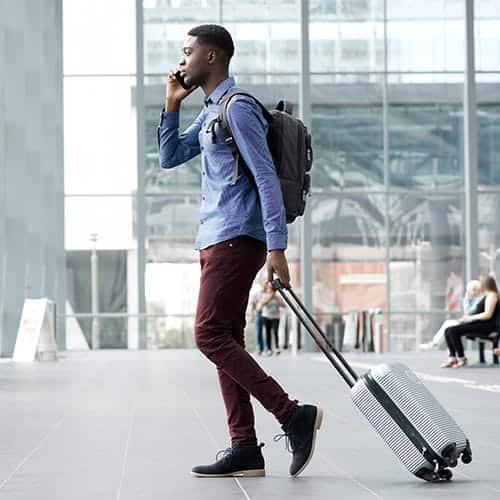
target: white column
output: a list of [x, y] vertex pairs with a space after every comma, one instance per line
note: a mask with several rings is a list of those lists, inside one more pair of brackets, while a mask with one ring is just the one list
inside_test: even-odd
[[[144, 132], [144, 54], [143, 19], [143, 4], [142, 0], [136, 0], [136, 103], [137, 125], [137, 182], [136, 199], [137, 215], [136, 219], [137, 261], [138, 314], [146, 314], [145, 285], [145, 248], [146, 230], [144, 172], [145, 168], [144, 161]], [[147, 347], [147, 335], [146, 328], [147, 322], [143, 315], [139, 319], [139, 347], [143, 349]]]
[[[300, 54], [300, 69], [299, 102], [300, 117], [308, 129], [311, 130], [311, 92], [310, 69], [309, 36], [309, 0], [300, 0], [300, 23], [301, 27]], [[301, 269], [302, 299], [308, 310], [312, 312], [313, 303], [312, 294], [312, 226], [310, 200], [301, 221]], [[304, 351], [312, 351], [314, 344], [306, 330], [302, 327], [302, 344]]]
[[464, 82], [464, 100], [463, 104], [464, 116], [464, 172], [465, 206], [465, 280], [477, 279], [479, 272], [478, 237], [478, 202], [477, 191], [478, 185], [477, 142], [476, 93], [474, 47], [474, 0], [465, 0], [465, 38], [466, 52]]

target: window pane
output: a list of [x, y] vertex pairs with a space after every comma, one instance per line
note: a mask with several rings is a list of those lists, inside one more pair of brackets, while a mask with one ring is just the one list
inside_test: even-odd
[[383, 118], [381, 102], [381, 86], [377, 83], [346, 83], [347, 76], [331, 84], [324, 81], [323, 77], [313, 78], [313, 102], [312, 129], [314, 160], [312, 172], [313, 189], [322, 191], [334, 189], [354, 188], [375, 189], [383, 187]]
[[194, 340], [194, 319], [198, 294], [200, 274], [200, 267], [198, 262], [189, 263], [171, 262], [152, 262], [148, 259], [146, 266], [146, 293], [147, 311], [151, 316], [148, 321], [148, 348], [161, 348], [172, 347], [190, 348], [195, 347]]
[[313, 285], [315, 310], [326, 314], [360, 309], [375, 308], [386, 309], [385, 240], [385, 196], [381, 194], [359, 194], [336, 193], [332, 196], [314, 194], [310, 201], [312, 211], [314, 276]]
[[64, 71], [65, 75], [74, 74], [135, 74], [135, 64], [136, 60], [135, 49], [136, 45], [135, 34], [135, 0], [63, 0], [64, 46]]
[[461, 300], [463, 296], [464, 264], [463, 204], [461, 196], [447, 195], [423, 195], [403, 194], [390, 196], [389, 214], [390, 218], [390, 260], [391, 342], [394, 350], [414, 350], [417, 344], [427, 341], [431, 332], [435, 333], [445, 319], [461, 317]]
[[497, 0], [475, 0], [475, 30], [476, 58], [475, 62], [477, 70], [488, 71], [498, 71], [500, 68], [500, 12]]
[[146, 24], [173, 22], [190, 22], [192, 28], [195, 23], [200, 24], [204, 23], [217, 22], [219, 15], [218, 10], [219, 0], [143, 0], [144, 16], [144, 20]]
[[243, 20], [246, 22], [251, 21], [281, 21], [298, 20], [299, 14], [299, 0], [221, 0], [223, 7], [222, 13], [224, 22], [233, 22]]
[[[479, 183], [482, 185], [500, 185], [500, 105], [490, 104], [479, 105], [477, 118], [478, 126], [478, 157]], [[479, 95], [481, 95], [481, 86], [479, 86]]]
[[127, 77], [66, 77], [64, 81], [65, 141], [65, 194], [129, 194], [136, 190], [137, 169], [136, 132], [136, 115], [132, 98], [135, 79]]
[[153, 22], [149, 23], [147, 21], [144, 26], [144, 63], [145, 73], [158, 73], [167, 75], [169, 69], [175, 69], [181, 56], [181, 51], [188, 32], [197, 23], [181, 21], [183, 22], [166, 21], [161, 23]]
[[385, 260], [385, 196], [381, 194], [370, 194], [336, 193], [332, 195], [325, 195], [313, 194], [309, 202], [312, 210], [313, 238], [313, 258], [318, 259], [361, 262]]
[[135, 247], [132, 230], [133, 214], [133, 198], [129, 196], [109, 197], [77, 197], [67, 196], [65, 200], [65, 234], [67, 250], [88, 250], [92, 248], [91, 235], [96, 232], [98, 238], [97, 245], [98, 250], [113, 249], [130, 249]]
[[312, 20], [347, 20], [351, 21], [357, 19], [367, 20], [368, 19], [383, 18], [383, 0], [310, 0], [310, 16]]
[[402, 194], [389, 196], [390, 238], [390, 250], [391, 308], [392, 312], [427, 311], [439, 311], [453, 313], [453, 308], [448, 308], [447, 290], [456, 286], [463, 281], [464, 246], [462, 197], [458, 195], [426, 195]]
[[498, 215], [500, 212], [500, 192], [498, 193], [480, 193], [478, 199], [478, 218], [479, 222], [478, 235], [478, 243], [480, 258], [480, 272], [491, 272], [495, 274], [497, 278], [500, 277], [499, 261], [500, 253], [500, 219]]
[[[127, 250], [97, 250], [98, 273], [99, 303], [98, 309], [100, 313], [125, 313], [127, 309]], [[67, 290], [67, 297], [74, 313], [91, 313], [91, 250], [71, 250], [66, 252]]]
[[388, 71], [462, 71], [464, 66], [464, 10], [462, 0], [429, 0], [425, 2], [414, 0], [387, 0], [388, 21], [387, 26], [388, 48]]
[[200, 204], [200, 195], [179, 192], [177, 195], [167, 196], [147, 196], [146, 201], [146, 212], [147, 262], [198, 262], [197, 252], [193, 249], [198, 229]]
[[310, 38], [311, 70], [327, 72], [338, 71], [382, 71], [384, 66], [383, 53], [384, 48], [383, 37], [383, 22], [369, 20], [356, 22], [351, 21], [345, 22], [335, 20], [328, 22], [311, 22], [310, 29]]
[[[145, 168], [145, 185], [146, 193], [175, 193], [181, 191], [199, 192], [201, 184], [201, 174], [200, 157], [198, 156], [180, 166], [170, 169], [162, 169], [159, 165], [158, 153], [157, 130], [162, 104], [159, 102], [158, 104], [149, 106], [146, 110], [145, 117], [145, 127], [146, 131], [145, 138], [146, 163]], [[186, 104], [182, 106], [180, 114], [180, 132], [188, 127], [201, 111], [201, 106], [192, 107]], [[147, 93], [154, 92], [153, 88], [147, 86]]]
[[417, 189], [460, 189], [463, 184], [463, 116], [461, 102], [463, 88], [460, 84], [435, 85], [391, 83], [389, 87], [389, 112], [388, 121], [390, 172], [390, 182], [393, 187]]
[[[231, 34], [235, 45], [235, 53], [231, 63], [230, 71], [234, 74], [243, 73], [257, 74], [274, 73], [282, 71], [291, 72], [298, 71], [298, 64], [299, 36], [300, 30], [298, 22], [289, 22], [298, 20], [298, 7], [293, 12], [293, 16], [287, 19], [283, 18], [283, 12], [280, 12], [279, 22], [269, 22], [273, 20], [266, 16], [261, 19], [265, 22], [248, 22], [253, 19], [241, 15], [241, 11], [245, 6], [238, 2], [238, 18], [231, 18], [232, 7], [227, 10], [223, 10], [224, 24]], [[182, 45], [190, 29], [197, 23], [185, 18], [179, 18], [175, 18], [160, 21], [156, 18], [146, 18], [144, 31], [145, 69], [146, 74], [157, 73], [166, 74], [169, 68], [174, 68], [180, 58]], [[251, 11], [259, 16], [263, 13], [252, 4]], [[276, 2], [272, 2], [273, 8], [277, 7]], [[216, 9], [213, 14], [218, 15]], [[218, 22], [218, 18], [211, 22]], [[297, 2], [293, 0], [292, 5]]]
[[[225, 24], [233, 37], [235, 45], [235, 52], [230, 69], [235, 75], [245, 74], [299, 73], [299, 47], [300, 27], [297, 22], [286, 22], [276, 23], [264, 22], [260, 23], [238, 22]], [[267, 83], [265, 76], [259, 80], [245, 80], [254, 83]], [[284, 79], [278, 79], [275, 83], [287, 83]]]

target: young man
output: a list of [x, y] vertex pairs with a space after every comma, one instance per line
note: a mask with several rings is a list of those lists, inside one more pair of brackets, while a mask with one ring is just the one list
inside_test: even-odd
[[[229, 124], [238, 149], [253, 177], [253, 182], [243, 169], [235, 170], [232, 152], [221, 136], [220, 128], [215, 125], [221, 99], [228, 90], [235, 86], [234, 79], [228, 77], [229, 65], [234, 49], [232, 38], [223, 27], [216, 25], [202, 25], [189, 31], [177, 69], [188, 90], [182, 87], [172, 70], [168, 76], [165, 105], [158, 132], [161, 168], [173, 168], [201, 153], [202, 183], [201, 219], [195, 247], [200, 251], [201, 278], [195, 325], [195, 340], [200, 351], [216, 365], [231, 438], [231, 447], [224, 451], [223, 457], [212, 464], [193, 467], [192, 474], [203, 477], [246, 476], [265, 476], [264, 461], [254, 428], [254, 416], [249, 395], [256, 398], [281, 424], [292, 451], [290, 474], [297, 477], [307, 465], [313, 454], [316, 436], [322, 420], [322, 409], [311, 405], [299, 405], [287, 395], [279, 384], [265, 373], [244, 347], [245, 314], [250, 289], [257, 273], [267, 260], [269, 281], [275, 273], [287, 287], [290, 281], [288, 266], [284, 252], [287, 245], [287, 231], [282, 194], [266, 139], [268, 125], [257, 103], [250, 97], [235, 96], [229, 104], [227, 112]], [[200, 86], [206, 96], [202, 111], [191, 125], [179, 136], [179, 111], [182, 100]]]

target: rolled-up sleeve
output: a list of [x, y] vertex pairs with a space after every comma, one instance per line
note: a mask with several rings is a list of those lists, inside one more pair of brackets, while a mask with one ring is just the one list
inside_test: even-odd
[[249, 97], [236, 96], [229, 103], [227, 113], [228, 123], [239, 151], [255, 180], [257, 186], [263, 217], [263, 223], [266, 236], [268, 250], [286, 249], [288, 236], [284, 204], [280, 185], [267, 142], [267, 135], [268, 125], [258, 104]]
[[203, 110], [195, 120], [183, 133], [179, 135], [179, 112], [162, 112], [157, 132], [157, 136], [159, 153], [159, 163], [162, 168], [172, 168], [186, 162], [196, 156], [200, 153], [200, 148], [198, 136], [201, 126], [203, 118]]

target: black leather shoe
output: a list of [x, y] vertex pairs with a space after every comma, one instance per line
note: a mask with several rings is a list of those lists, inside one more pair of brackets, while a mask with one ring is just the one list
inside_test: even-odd
[[315, 448], [316, 434], [322, 425], [323, 412], [321, 408], [310, 405], [297, 406], [298, 407], [287, 421], [282, 427], [284, 434], [278, 435], [274, 438], [276, 442], [283, 437], [286, 437], [287, 448], [292, 454], [292, 460], [289, 471], [291, 476], [296, 477], [304, 470], [311, 460]]
[[265, 464], [261, 449], [264, 445], [264, 442], [258, 445], [241, 445], [228, 448], [217, 453], [216, 462], [209, 465], [200, 465], [193, 468], [191, 474], [198, 477], [260, 477], [265, 476]]

